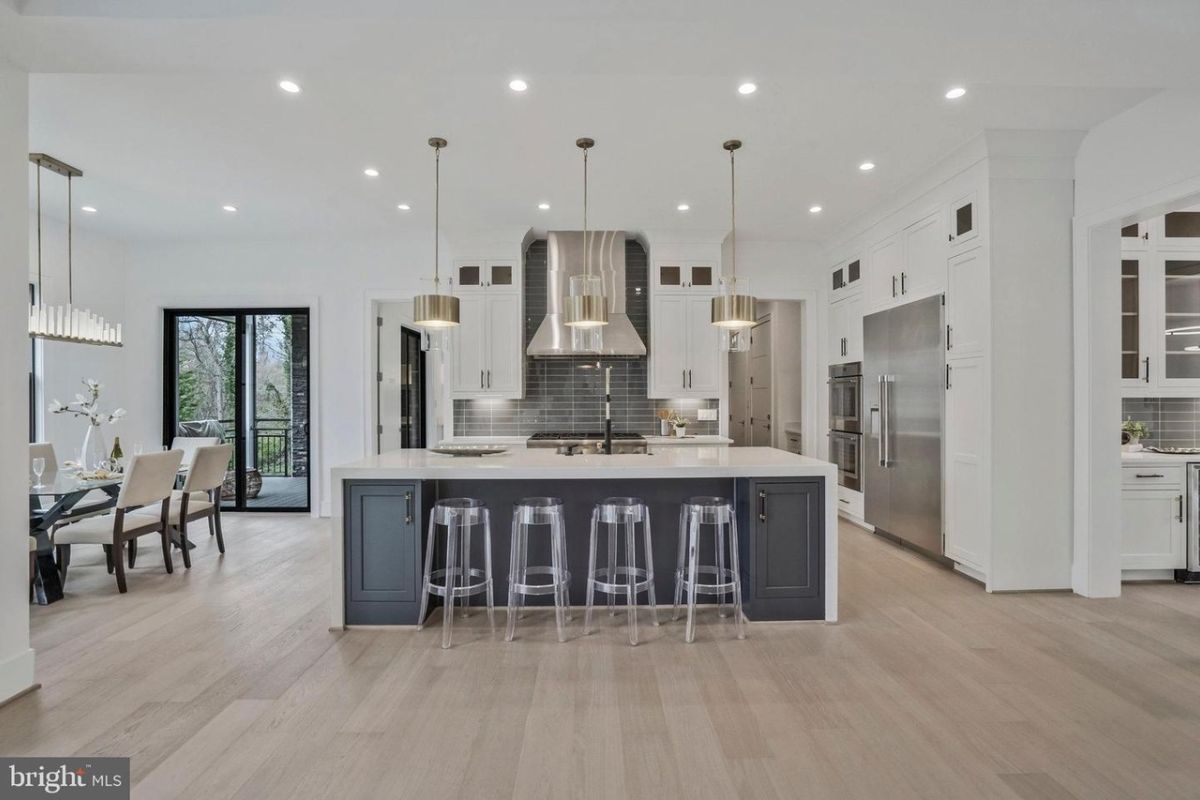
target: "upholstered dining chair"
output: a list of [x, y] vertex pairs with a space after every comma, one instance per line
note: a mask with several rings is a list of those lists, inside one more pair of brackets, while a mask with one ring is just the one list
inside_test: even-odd
[[217, 437], [176, 436], [172, 441], [171, 450], [181, 450], [183, 454], [182, 466], [189, 469], [193, 462], [197, 448], [221, 444], [221, 439]]
[[[123, 551], [125, 543], [135, 541], [139, 537], [155, 533], [160, 535], [166, 572], [173, 572], [168, 525], [170, 498], [182, 457], [182, 451], [172, 450], [131, 456], [113, 513], [72, 522], [57, 529], [52, 536], [64, 585], [70, 560], [70, 547], [75, 544], [98, 544], [104, 547], [110, 572], [115, 572], [118, 592], [127, 592]], [[159, 513], [132, 513], [143, 507], [157, 508]]]
[[[208, 517], [210, 523], [210, 536], [215, 534], [220, 554], [226, 552], [221, 526], [219, 493], [234, 451], [232, 443], [197, 447], [182, 490], [171, 492], [167, 520], [168, 526], [178, 531], [184, 564], [187, 569], [191, 567], [187, 526], [188, 522]], [[141, 515], [152, 515], [155, 510], [148, 508], [136, 512]]]

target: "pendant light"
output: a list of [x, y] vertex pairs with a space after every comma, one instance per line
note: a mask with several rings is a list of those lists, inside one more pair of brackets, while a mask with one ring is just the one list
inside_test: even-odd
[[440, 150], [448, 145], [444, 138], [434, 137], [428, 140], [428, 144], [435, 149], [435, 254], [434, 265], [435, 269], [433, 293], [419, 295], [414, 298], [414, 325], [431, 329], [442, 329], [454, 327], [459, 324], [459, 299], [452, 294], [440, 294], [440, 244], [439, 240], [440, 226]]
[[756, 298], [748, 292], [748, 280], [736, 277], [736, 189], [735, 152], [743, 146], [740, 140], [733, 139], [724, 142], [723, 148], [729, 152], [731, 184], [731, 258], [730, 274], [721, 276], [719, 294], [711, 300], [711, 323], [722, 330], [721, 345], [723, 350], [743, 351], [749, 347], [748, 329], [757, 324]]
[[[108, 323], [103, 317], [88, 310], [74, 307], [73, 300], [73, 208], [72, 179], [83, 175], [81, 170], [46, 154], [32, 153], [28, 159], [36, 165], [37, 241], [37, 299], [29, 307], [28, 332], [31, 337], [48, 340], [118, 347], [123, 345], [121, 325]], [[43, 168], [67, 178], [67, 240], [67, 304], [49, 306], [43, 300], [41, 172]]]
[[564, 323], [577, 331], [588, 331], [582, 343], [575, 343], [574, 349], [594, 350], [599, 348], [598, 340], [602, 327], [608, 324], [609, 309], [607, 299], [604, 295], [602, 279], [599, 275], [593, 275], [591, 269], [591, 242], [589, 235], [587, 218], [588, 204], [588, 151], [596, 144], [591, 138], [579, 138], [575, 145], [583, 151], [583, 230], [585, 273], [573, 276], [569, 280], [569, 294], [564, 305]]

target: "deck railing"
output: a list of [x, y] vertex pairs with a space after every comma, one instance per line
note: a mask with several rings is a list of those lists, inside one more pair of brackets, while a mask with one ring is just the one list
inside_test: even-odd
[[[292, 477], [293, 467], [291, 461], [291, 439], [292, 421], [288, 418], [257, 418], [254, 424], [253, 433], [255, 461], [260, 474], [265, 477]], [[236, 436], [235, 420], [220, 420], [225, 432], [225, 441], [235, 441]]]

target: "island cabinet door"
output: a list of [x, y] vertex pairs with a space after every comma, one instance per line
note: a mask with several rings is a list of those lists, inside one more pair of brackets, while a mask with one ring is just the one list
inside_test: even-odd
[[755, 620], [824, 619], [824, 494], [821, 478], [803, 479], [739, 480], [739, 520], [747, 534], [741, 543], [744, 603], [748, 618]]
[[419, 608], [422, 561], [419, 528], [422, 504], [419, 482], [363, 481], [346, 483], [344, 500], [346, 624], [416, 624]]

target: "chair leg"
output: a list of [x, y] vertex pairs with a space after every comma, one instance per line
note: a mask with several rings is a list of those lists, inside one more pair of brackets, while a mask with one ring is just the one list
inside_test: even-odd
[[421, 591], [421, 600], [417, 623], [417, 630], [422, 630], [426, 618], [430, 593], [431, 572], [432, 572], [435, 541], [435, 526], [434, 517], [431, 513], [428, 527], [427, 540]]
[[636, 646], [638, 642], [636, 597], [637, 593], [636, 555], [636, 527], [634, 522], [629, 521], [625, 522], [627, 563], [627, 584], [626, 595], [628, 611], [629, 642], [631, 646]]
[[191, 569], [190, 547], [187, 535], [187, 520], [181, 516], [178, 528], [185, 569]]
[[679, 612], [682, 596], [682, 590], [686, 569], [686, 547], [687, 533], [686, 506], [681, 505], [678, 532], [678, 539], [677, 562], [675, 574], [674, 599], [672, 621], [678, 620]]
[[457, 546], [463, 525], [461, 520], [456, 519], [448, 525], [445, 577], [445, 594], [443, 608], [443, 625], [442, 648], [447, 650], [451, 645], [453, 620], [455, 615], [454, 598], [454, 589], [457, 572], [462, 569], [457, 566], [459, 561]]
[[740, 575], [738, 531], [736, 517], [730, 520], [730, 559], [734, 589], [733, 610], [736, 636], [739, 640], [745, 638], [742, 603], [742, 589]]
[[646, 563], [646, 571], [648, 583], [648, 597], [651, 613], [652, 623], [655, 627], [659, 626], [655, 586], [655, 578], [653, 566], [652, 536], [650, 518], [650, 510], [646, 506], [644, 521], [644, 544]]
[[35, 597], [35, 586], [37, 571], [37, 556], [36, 552], [29, 552], [29, 603], [33, 604]]
[[[71, 554], [71, 545], [67, 544], [65, 545], [56, 545], [56, 559], [61, 583], [65, 585], [66, 576], [70, 562]], [[36, 563], [36, 554], [33, 554], [34, 563]]]
[[114, 568], [117, 585], [119, 593], [127, 593], [127, 588], [125, 570], [125, 562], [120, 553], [120, 542], [114, 536], [114, 544], [104, 546], [109, 555]]
[[106, 565], [108, 574], [114, 574], [114, 563], [113, 546], [110, 544], [106, 544], [101, 547], [103, 547], [106, 559]]
[[138, 539], [130, 539], [126, 546], [128, 551], [128, 566], [132, 569], [135, 565], [137, 554], [137, 545]]
[[486, 591], [486, 602], [489, 625], [491, 632], [495, 634], [495, 626], [494, 603], [491, 540], [490, 509], [485, 508], [483, 512], [484, 522], [484, 547]]
[[222, 555], [226, 552], [222, 529], [220, 509], [218, 505], [214, 507], [213, 516], [215, 531], [219, 551]]
[[594, 509], [590, 522], [589, 545], [589, 558], [586, 576], [586, 598], [583, 633], [585, 637], [590, 633], [592, 617], [595, 586], [595, 573], [596, 567], [598, 526], [597, 513]]
[[519, 523], [519, 512], [514, 509], [512, 520], [510, 540], [510, 560], [508, 580], [508, 604], [506, 622], [505, 642], [511, 642], [514, 638], [518, 616], [519, 598], [516, 588], [517, 584], [521, 582], [520, 573], [520, 553], [524, 546], [524, 535], [525, 527]]
[[[725, 565], [725, 526], [723, 522], [719, 522], [714, 526], [717, 575], [717, 583], [724, 583], [726, 574]], [[718, 596], [718, 616], [723, 619], [729, 616], [726, 603], [726, 595], [722, 592]]]
[[171, 544], [168, 529], [164, 527], [160, 532], [165, 569], [168, 574], [173, 573], [173, 564], [171, 552]]
[[685, 629], [685, 642], [690, 643], [694, 642], [695, 634], [695, 619], [697, 592], [698, 564], [699, 515], [692, 514], [690, 521], [687, 546], [688, 552], [688, 582], [687, 615]]
[[214, 514], [210, 514], [207, 521], [209, 530], [210, 537], [214, 536], [216, 532], [215, 527], [215, 512]]

